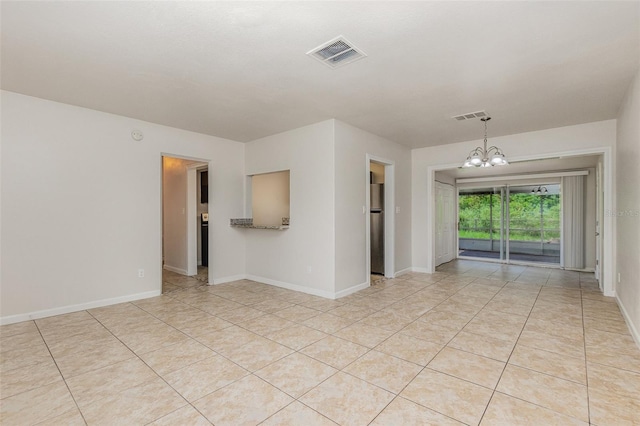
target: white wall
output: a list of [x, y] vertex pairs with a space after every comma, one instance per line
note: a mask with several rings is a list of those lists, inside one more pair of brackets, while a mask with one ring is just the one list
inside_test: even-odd
[[[393, 162], [395, 166], [395, 206], [399, 207], [399, 213], [385, 212], [395, 216], [395, 272], [411, 268], [411, 152], [409, 148], [336, 120], [335, 125], [335, 179], [336, 183], [335, 202], [336, 273], [335, 278], [337, 293], [367, 282], [366, 263], [366, 238], [369, 231], [366, 227], [366, 220], [368, 213], [363, 213], [362, 207], [366, 205], [366, 196], [369, 189], [369, 178], [366, 171], [367, 163], [367, 154]], [[385, 174], [385, 181], [389, 181], [389, 176]]]
[[245, 176], [284, 170], [290, 170], [290, 228], [282, 231], [233, 228], [235, 232], [246, 236], [246, 272], [249, 277], [264, 282], [276, 284], [332, 298], [334, 291], [335, 246], [334, 239], [334, 120], [329, 120], [246, 143], [245, 149]]
[[[525, 160], [564, 154], [575, 151], [587, 152], [601, 148], [614, 149], [616, 136], [616, 120], [603, 121], [493, 138], [490, 143], [503, 149], [510, 160]], [[459, 166], [467, 155], [470, 148], [482, 144], [482, 139], [467, 142], [416, 149], [412, 151], [412, 200], [413, 204], [412, 225], [413, 240], [412, 247], [413, 267], [419, 270], [428, 270], [432, 251], [427, 238], [431, 221], [427, 200], [429, 176], [428, 171], [430, 167], [450, 168]], [[612, 158], [612, 169], [615, 170], [615, 158]], [[614, 204], [612, 199], [609, 204], [609, 209]]]
[[617, 208], [613, 212], [617, 225], [617, 248], [616, 255], [617, 270], [620, 275], [620, 282], [616, 287], [616, 294], [634, 334], [636, 341], [640, 346], [640, 184], [640, 166], [640, 111], [640, 71], [635, 77], [630, 87], [619, 113], [617, 125]]
[[[210, 256], [214, 277], [218, 279], [244, 274], [244, 237], [228, 226], [229, 218], [241, 216], [243, 207], [243, 144], [213, 137], [3, 91], [1, 95], [2, 117], [1, 207], [2, 233], [0, 243], [2, 257], [0, 314], [4, 323], [27, 319], [29, 314], [43, 316], [96, 305], [157, 294], [161, 289], [161, 153], [212, 160], [208, 169], [212, 175], [213, 202], [210, 206], [213, 245]], [[145, 136], [142, 142], [133, 141], [130, 135], [133, 128], [142, 130]], [[145, 278], [136, 277], [139, 268], [145, 269]]]

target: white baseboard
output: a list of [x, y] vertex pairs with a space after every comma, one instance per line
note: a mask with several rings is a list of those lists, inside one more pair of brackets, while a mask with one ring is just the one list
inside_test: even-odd
[[627, 325], [635, 342], [640, 350], [640, 334], [638, 330], [633, 323], [627, 311], [618, 296], [616, 294], [615, 298]]
[[171, 271], [182, 275], [189, 276], [188, 272], [187, 270], [175, 267], [166, 264], [162, 266], [164, 267], [163, 268], [169, 271]]
[[330, 292], [312, 288], [301, 286], [296, 284], [288, 283], [257, 276], [251, 275], [246, 275], [245, 278], [251, 280], [287, 289], [301, 292], [322, 297], [330, 299], [336, 299], [335, 294]]
[[335, 293], [335, 295], [334, 299], [336, 299], [347, 296], [356, 292], [364, 289], [370, 287], [370, 284], [367, 282], [365, 282], [348, 288]]
[[231, 282], [246, 279], [247, 277], [246, 275], [242, 274], [238, 275], [219, 278], [214, 279], [212, 284], [215, 285]]
[[159, 296], [162, 294], [161, 290], [150, 291], [124, 296], [85, 303], [43, 310], [29, 313], [6, 316], [0, 318], [0, 325], [10, 324], [29, 320], [33, 320], [47, 317], [70, 313], [106, 306], [122, 303]]
[[406, 268], [396, 272], [394, 275], [394, 277], [398, 277], [405, 274], [412, 272], [413, 272], [413, 268], [409, 267], [407, 268]]
[[427, 268], [417, 267], [412, 267], [410, 268], [411, 272], [426, 273], [430, 274], [431, 273]]

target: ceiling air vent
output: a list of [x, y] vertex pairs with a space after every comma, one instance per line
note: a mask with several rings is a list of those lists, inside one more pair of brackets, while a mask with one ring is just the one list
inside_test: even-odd
[[367, 56], [362, 50], [356, 47], [342, 36], [339, 36], [311, 50], [306, 54], [332, 68], [336, 68], [361, 59]]
[[486, 112], [484, 111], [476, 111], [478, 112], [473, 112], [459, 115], [452, 117], [458, 121], [468, 120], [471, 119], [487, 117], [488, 116]]

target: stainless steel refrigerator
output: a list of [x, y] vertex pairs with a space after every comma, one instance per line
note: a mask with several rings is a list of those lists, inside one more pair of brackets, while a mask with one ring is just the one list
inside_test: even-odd
[[384, 184], [370, 184], [370, 200], [371, 204], [370, 217], [371, 270], [371, 273], [381, 274], [384, 275]]

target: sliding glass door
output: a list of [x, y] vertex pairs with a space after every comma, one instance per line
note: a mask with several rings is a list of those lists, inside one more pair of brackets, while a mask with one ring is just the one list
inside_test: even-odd
[[547, 185], [537, 185], [503, 186], [487, 188], [461, 189], [459, 193], [459, 257], [494, 259], [505, 262], [514, 262], [560, 264], [560, 189], [557, 183]]

